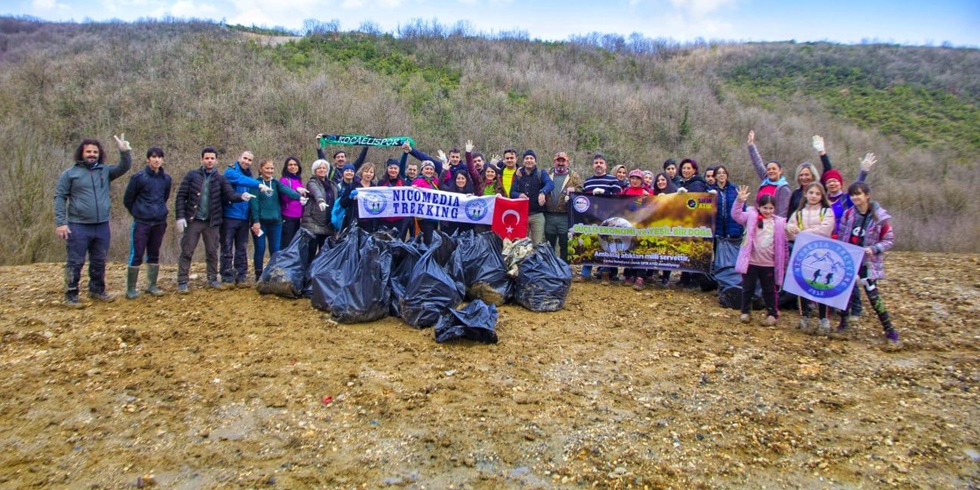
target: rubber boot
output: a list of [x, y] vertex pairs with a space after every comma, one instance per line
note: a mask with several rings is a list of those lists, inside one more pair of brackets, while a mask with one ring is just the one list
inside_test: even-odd
[[125, 297], [128, 299], [134, 299], [141, 294], [137, 290], [137, 284], [140, 268], [137, 266], [129, 266], [127, 269], [126, 290]]
[[157, 287], [157, 282], [159, 271], [159, 264], [147, 264], [147, 287], [144, 291], [154, 296], [160, 296], [165, 295], [163, 291]]

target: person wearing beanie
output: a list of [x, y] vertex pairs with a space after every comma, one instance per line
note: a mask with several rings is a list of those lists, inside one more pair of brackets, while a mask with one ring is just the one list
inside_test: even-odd
[[533, 150], [528, 149], [523, 153], [523, 167], [516, 172], [510, 191], [510, 197], [516, 199], [520, 198], [529, 199], [528, 231], [533, 243], [537, 244], [545, 242], [545, 219], [543, 213], [546, 208], [546, 196], [554, 190], [554, 184], [550, 176], [545, 172], [538, 169], [536, 163], [536, 155]]
[[[420, 171], [421, 175], [415, 179], [412, 185], [418, 188], [437, 190], [439, 189], [438, 178], [436, 174], [436, 167], [434, 162], [426, 160], [421, 163]], [[423, 241], [427, 245], [431, 243], [433, 232], [438, 228], [439, 220], [428, 218], [418, 218], [417, 220], [420, 232], [422, 233]]]
[[355, 178], [356, 172], [355, 166], [351, 164], [346, 164], [341, 167], [341, 180], [337, 187], [338, 189], [339, 204], [344, 209], [344, 217], [340, 227], [337, 231], [339, 233], [348, 228], [356, 221], [356, 206], [357, 182]]
[[774, 160], [764, 163], [754, 142], [755, 131], [750, 129], [747, 140], [747, 144], [751, 162], [757, 174], [761, 180], [757, 195], [773, 195], [775, 199], [776, 215], [785, 218], [789, 215], [789, 203], [791, 192], [788, 184], [783, 174], [782, 164]]
[[570, 227], [567, 206], [570, 192], [580, 192], [581, 184], [581, 178], [577, 173], [569, 169], [569, 160], [566, 152], [557, 152], [553, 158], [554, 167], [547, 172], [554, 184], [552, 191], [547, 195], [544, 215], [545, 219], [545, 239], [556, 249], [556, 253], [567, 263], [568, 243], [568, 231]]

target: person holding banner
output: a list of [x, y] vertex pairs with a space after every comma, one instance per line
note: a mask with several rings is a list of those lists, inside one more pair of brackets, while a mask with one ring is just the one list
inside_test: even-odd
[[[333, 162], [333, 166], [328, 171], [327, 179], [339, 186], [339, 184], [343, 177], [343, 167], [348, 164], [346, 152], [343, 150], [339, 150], [334, 153], [332, 158]], [[356, 172], [365, 161], [369, 147], [363, 146], [358, 156], [352, 164]], [[318, 143], [317, 150], [318, 159], [327, 160], [323, 150], [324, 148], [320, 143], [324, 135], [322, 134], [317, 134], [316, 137]]]
[[[607, 174], [607, 162], [603, 154], [596, 153], [593, 158], [593, 170], [594, 174], [586, 179], [583, 184], [583, 191], [586, 194], [599, 195], [618, 195], [623, 191], [615, 176]], [[601, 281], [603, 285], [609, 285], [611, 280], [616, 280], [616, 277], [618, 269], [614, 267], [600, 267]], [[592, 265], [588, 264], [582, 266], [581, 274], [573, 278], [573, 282], [582, 282], [591, 281], [592, 277]]]
[[[400, 187], [408, 185], [404, 179], [403, 172], [407, 160], [408, 154], [403, 152], [400, 160], [390, 159], [386, 162], [386, 174], [379, 180], [378, 185], [385, 187]], [[407, 218], [387, 217], [389, 218], [381, 218], [381, 226], [393, 230], [394, 234], [400, 239], [404, 239], [411, 219]]]
[[755, 131], [750, 130], [748, 135], [747, 142], [751, 163], [761, 181], [758, 192], [759, 195], [774, 195], [776, 204], [776, 215], [784, 218], [788, 216], [791, 193], [789, 186], [783, 174], [783, 167], [778, 161], [772, 160], [764, 164], [762, 159], [754, 142]]
[[581, 178], [577, 173], [569, 169], [569, 160], [566, 152], [557, 152], [554, 157], [554, 167], [547, 172], [554, 184], [553, 189], [546, 197], [545, 222], [545, 238], [552, 247], [557, 247], [556, 251], [562, 260], [567, 262], [568, 256], [568, 242], [569, 222], [567, 205], [570, 193], [578, 191], [581, 185]]
[[315, 239], [310, 241], [308, 258], [311, 262], [319, 252], [326, 240], [334, 231], [330, 223], [331, 210], [335, 201], [335, 193], [333, 184], [327, 178], [329, 164], [326, 160], [320, 159], [314, 162], [311, 169], [313, 175], [308, 182], [306, 188], [309, 193], [310, 199], [304, 207], [301, 222], [301, 226], [311, 232]]
[[[793, 213], [788, 221], [786, 230], [791, 249], [793, 243], [800, 232], [806, 231], [823, 237], [830, 238], [835, 226], [834, 216], [822, 184], [814, 181], [807, 185], [804, 193], [805, 199], [800, 204], [800, 208]], [[803, 297], [798, 297], [801, 317], [799, 327], [802, 331], [810, 333], [808, 322], [813, 310], [813, 302]], [[820, 303], [818, 307], [819, 330], [820, 334], [830, 334], [830, 324], [827, 315], [827, 305]]]
[[[376, 176], [376, 169], [375, 164], [371, 162], [366, 162], [356, 173], [356, 189], [370, 188], [376, 185], [375, 174]], [[366, 218], [357, 216], [358, 226], [369, 233], [373, 233], [379, 229], [380, 221], [376, 218]], [[356, 205], [354, 209], [355, 215], [357, 212]]]
[[689, 157], [681, 161], [680, 167], [681, 179], [678, 186], [678, 192], [707, 192], [707, 184], [703, 178], [698, 174], [699, 170], [697, 162]]
[[[414, 187], [436, 190], [438, 190], [438, 178], [436, 175], [436, 167], [434, 162], [427, 160], [422, 162], [421, 175], [413, 183]], [[438, 227], [440, 221], [429, 218], [419, 218], [417, 222], [423, 237], [423, 242], [427, 245], [431, 243], [433, 233]]]
[[[651, 195], [643, 185], [643, 170], [635, 169], [629, 172], [629, 181], [630, 185], [625, 189], [622, 194], [628, 196], [635, 196], [639, 197]], [[641, 269], [628, 268], [624, 268], [624, 275], [623, 286], [630, 286], [637, 291], [642, 291], [644, 284], [644, 277], [648, 272]]]
[[740, 249], [736, 264], [736, 271], [743, 274], [740, 322], [749, 323], [753, 295], [757, 282], [761, 282], [763, 298], [766, 306], [767, 314], [764, 324], [768, 326], [775, 326], [778, 316], [777, 289], [782, 283], [787, 264], [788, 250], [786, 235], [786, 219], [776, 214], [776, 197], [772, 194], [760, 193], [757, 197], [757, 207], [747, 207], [743, 212], [743, 207], [750, 194], [748, 186], [739, 186], [736, 204], [732, 209], [732, 218], [745, 227], [747, 232]]
[[[409, 154], [421, 162], [423, 166], [426, 161], [430, 162], [433, 166], [434, 172], [438, 184], [438, 177], [442, 174], [443, 168], [443, 161], [440, 159], [432, 157], [411, 146], [411, 143], [405, 142], [401, 147], [403, 151]], [[436, 188], [438, 191], [438, 186]]]
[[[890, 319], [889, 314], [880, 296], [876, 281], [885, 277], [883, 262], [885, 252], [891, 249], [894, 243], [894, 231], [890, 222], [891, 215], [876, 202], [871, 201], [870, 186], [863, 182], [854, 182], [848, 189], [848, 194], [854, 206], [845, 212], [839, 224], [840, 240], [865, 248], [865, 255], [858, 273], [858, 282], [863, 288], [883, 328], [887, 341], [894, 347], [899, 347], [899, 336]], [[841, 313], [841, 319], [835, 334], [845, 337], [849, 335], [849, 308]]]
[[[475, 192], [467, 171], [458, 171], [454, 172], [448, 172], [454, 174], [452, 181], [443, 183], [440, 190], [467, 195], [473, 195]], [[472, 224], [450, 221], [443, 221], [440, 228], [446, 233], [452, 235], [474, 229]]]
[[528, 219], [529, 234], [534, 244], [545, 243], [545, 221], [544, 214], [547, 196], [554, 188], [554, 183], [546, 172], [537, 168], [536, 163], [536, 153], [528, 148], [523, 155], [523, 166], [515, 176], [510, 195], [511, 199], [530, 199]]

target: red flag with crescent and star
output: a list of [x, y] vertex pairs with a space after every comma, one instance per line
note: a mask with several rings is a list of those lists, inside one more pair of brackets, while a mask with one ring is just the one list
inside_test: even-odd
[[528, 223], [529, 199], [509, 199], [498, 196], [495, 201], [492, 225], [492, 230], [496, 233], [503, 239], [509, 239], [513, 240], [526, 237], [528, 233]]

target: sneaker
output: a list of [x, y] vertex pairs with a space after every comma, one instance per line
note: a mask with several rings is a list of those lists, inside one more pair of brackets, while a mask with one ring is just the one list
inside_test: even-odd
[[64, 303], [65, 305], [72, 308], [80, 308], [83, 306], [79, 300], [79, 295], [77, 291], [73, 292], [65, 292]]
[[831, 331], [830, 322], [828, 318], [823, 318], [819, 320], [818, 334], [823, 335], [830, 335]]
[[610, 285], [610, 273], [608, 272], [602, 272], [600, 282], [600, 284], [607, 286]]
[[633, 289], [637, 291], [642, 291], [644, 288], [644, 281], [642, 277], [637, 277], [633, 285]]
[[750, 322], [750, 315], [745, 313], [744, 313], [740, 315], [739, 319], [741, 323], [746, 323], [746, 324]]
[[89, 292], [89, 298], [95, 301], [108, 302], [112, 302], [115, 300], [115, 296], [109, 294], [105, 292], [97, 293], [93, 292]]
[[809, 329], [809, 319], [805, 317], [799, 319], [798, 325], [798, 329], [805, 332]]
[[891, 344], [896, 345], [900, 345], [899, 336], [897, 332], [894, 328], [890, 328], [885, 331], [885, 336], [887, 341]]
[[634, 278], [632, 277], [624, 277], [624, 278], [621, 283], [621, 285], [627, 287], [631, 287], [634, 283]]
[[216, 280], [212, 280], [208, 281], [207, 286], [212, 289], [221, 290], [224, 288], [222, 283]]
[[177, 287], [177, 293], [180, 294], [189, 294], [189, 289], [187, 284], [185, 283], [179, 283]]
[[580, 274], [575, 276], [574, 276], [572, 281], [576, 283], [590, 282], [592, 278], [590, 277], [592, 276], [585, 276]]
[[777, 321], [777, 320], [774, 316], [770, 315], [768, 316], [767, 316], [764, 322], [765, 325], [771, 327], [776, 325]]

